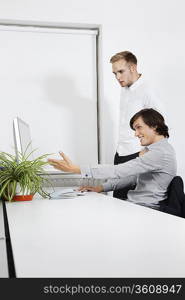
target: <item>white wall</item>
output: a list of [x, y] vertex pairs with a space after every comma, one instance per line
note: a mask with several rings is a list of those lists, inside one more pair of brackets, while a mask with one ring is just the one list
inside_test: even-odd
[[[0, 26], [0, 39], [2, 46], [0, 49], [0, 99], [7, 104], [3, 106], [3, 113], [0, 119], [0, 126], [7, 129], [1, 132], [0, 147], [0, 151], [16, 153], [12, 146], [13, 140], [12, 120], [17, 116], [27, 122], [30, 126], [31, 136], [21, 140], [23, 145], [22, 152], [28, 146], [31, 137], [32, 143], [32, 149], [38, 149], [34, 153], [34, 157], [46, 153], [50, 153], [57, 158], [59, 157], [58, 151], [61, 149], [73, 159], [81, 164], [85, 164], [89, 163], [94, 164], [98, 162], [97, 143], [97, 114], [96, 69], [96, 35], [89, 31], [69, 30], [60, 30], [31, 28], [31, 29], [13, 26], [7, 30], [6, 26]], [[92, 137], [87, 143], [83, 137], [88, 135]], [[80, 64], [83, 59], [84, 65]], [[28, 148], [28, 153], [32, 150]], [[75, 46], [78, 45], [78, 51]]]
[[183, 155], [185, 152], [185, 144], [183, 136], [183, 120], [185, 107], [184, 103], [185, 93], [183, 85], [184, 81], [185, 60], [184, 56], [185, 50], [185, 43], [184, 38], [185, 32], [185, 21], [184, 17], [185, 5], [184, 0], [138, 0], [127, 1], [125, 0], [36, 0], [0, 0], [0, 19], [14, 19], [53, 22], [82, 23], [94, 23], [102, 25], [102, 37], [101, 60], [102, 73], [101, 92], [101, 136], [102, 154], [103, 162], [112, 162], [113, 156], [115, 151], [117, 136], [119, 97], [120, 89], [111, 72], [111, 66], [109, 62], [110, 57], [118, 51], [129, 50], [136, 54], [139, 61], [139, 71], [152, 81], [153, 85], [157, 88], [159, 95], [166, 105], [170, 121], [171, 133], [171, 141], [176, 149], [178, 161], [178, 173], [185, 178], [185, 167]]

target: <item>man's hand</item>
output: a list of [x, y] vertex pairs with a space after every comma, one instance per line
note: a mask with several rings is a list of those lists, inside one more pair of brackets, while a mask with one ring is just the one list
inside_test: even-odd
[[62, 160], [52, 159], [48, 159], [49, 164], [53, 166], [55, 168], [59, 170], [65, 171], [66, 172], [70, 172], [78, 174], [82, 174], [81, 173], [80, 167], [72, 163], [72, 161], [62, 152], [60, 152], [61, 157], [63, 158]]
[[148, 149], [145, 149], [139, 152], [139, 157], [143, 155], [147, 152], [148, 152]]
[[98, 186], [82, 186], [78, 189], [81, 191], [91, 191], [99, 193], [104, 191], [104, 190], [102, 185]]

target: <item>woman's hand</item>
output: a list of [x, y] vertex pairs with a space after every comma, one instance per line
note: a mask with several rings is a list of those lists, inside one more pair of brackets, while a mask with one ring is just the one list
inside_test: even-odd
[[81, 191], [91, 191], [99, 193], [104, 191], [104, 190], [102, 185], [98, 186], [82, 186], [78, 189]]
[[55, 168], [59, 170], [61, 170], [65, 172], [70, 172], [78, 174], [82, 173], [81, 172], [80, 167], [77, 165], [73, 164], [73, 162], [62, 152], [60, 152], [60, 156], [62, 157], [62, 160], [52, 159], [48, 159], [49, 164], [53, 166]]

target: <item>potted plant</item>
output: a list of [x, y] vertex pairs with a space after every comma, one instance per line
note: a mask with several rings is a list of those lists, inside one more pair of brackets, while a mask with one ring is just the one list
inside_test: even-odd
[[32, 200], [34, 194], [39, 193], [42, 197], [46, 198], [51, 196], [43, 189], [44, 182], [47, 181], [48, 183], [48, 179], [40, 175], [45, 173], [43, 166], [48, 163], [43, 160], [49, 155], [47, 154], [40, 156], [33, 160], [30, 160], [29, 158], [33, 151], [27, 155], [27, 149], [24, 154], [18, 153], [19, 158], [11, 154], [4, 152], [0, 152], [0, 197], [4, 199], [9, 201], [24, 200]]

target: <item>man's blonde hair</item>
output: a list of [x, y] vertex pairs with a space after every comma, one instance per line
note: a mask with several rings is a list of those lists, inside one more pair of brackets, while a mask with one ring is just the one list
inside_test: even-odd
[[128, 51], [124, 51], [122, 52], [116, 53], [115, 55], [111, 57], [110, 62], [111, 63], [117, 62], [118, 61], [122, 59], [124, 59], [126, 62], [131, 63], [137, 65], [137, 60], [136, 56], [132, 53]]

